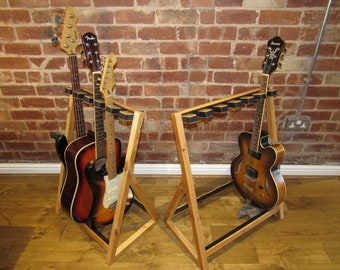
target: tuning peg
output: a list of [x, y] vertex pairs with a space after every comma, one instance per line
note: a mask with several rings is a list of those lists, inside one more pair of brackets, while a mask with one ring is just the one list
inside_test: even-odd
[[60, 26], [61, 24], [62, 26], [63, 20], [63, 19], [61, 15], [57, 14], [55, 16], [55, 21], [56, 25]]
[[55, 47], [59, 45], [60, 43], [59, 39], [56, 35], [52, 37], [51, 41], [53, 46]]
[[85, 53], [82, 49], [80, 52], [80, 54], [82, 63], [85, 67], [86, 63], [86, 58]]

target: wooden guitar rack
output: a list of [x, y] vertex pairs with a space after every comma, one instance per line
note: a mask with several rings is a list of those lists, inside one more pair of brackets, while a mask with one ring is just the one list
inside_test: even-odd
[[[214, 189], [200, 197], [196, 197], [194, 182], [189, 157], [188, 147], [186, 141], [184, 125], [194, 123], [200, 119], [210, 118], [215, 113], [225, 113], [229, 110], [234, 111], [240, 110], [242, 106], [253, 102], [256, 95], [260, 89], [254, 89], [222, 99], [180, 111], [172, 114], [172, 120], [176, 141], [177, 149], [181, 166], [182, 173], [182, 177], [166, 213], [164, 220], [180, 242], [181, 242], [203, 270], [208, 269], [208, 257], [270, 217], [275, 215], [282, 219], [284, 214], [282, 204], [279, 205], [248, 220], [227, 233], [218, 239], [207, 245], [204, 242], [203, 233], [198, 206], [198, 202], [216, 193], [233, 185], [232, 181]], [[192, 244], [171, 219], [178, 213], [188, 207], [193, 234], [194, 244]], [[275, 90], [268, 90], [266, 101], [266, 109], [269, 134], [273, 143], [277, 141], [273, 96], [277, 95]], [[186, 197], [187, 204], [179, 206], [184, 194]]]
[[[122, 179], [118, 199], [115, 210], [115, 213], [109, 238], [107, 238], [95, 228], [93, 228], [87, 224], [80, 224], [81, 228], [95, 240], [107, 251], [106, 262], [110, 266], [122, 253], [155, 224], [158, 217], [153, 207], [147, 198], [134, 175], [134, 167], [138, 144], [144, 117], [144, 113], [113, 100], [113, 103], [105, 107], [107, 112], [116, 116], [122, 124], [131, 126], [129, 139], [126, 152]], [[126, 197], [127, 199], [130, 186], [133, 191], [136, 198], [136, 204], [146, 211], [150, 218], [147, 222], [120, 244], [119, 240], [126, 204]], [[70, 134], [74, 127], [74, 121], [72, 121], [74, 115], [72, 103], [72, 96], [70, 96], [69, 109], [67, 119], [67, 130], [65, 133]], [[65, 171], [62, 164], [59, 181], [59, 186], [57, 198], [56, 211], [59, 215], [62, 211], [59, 191], [63, 185]]]

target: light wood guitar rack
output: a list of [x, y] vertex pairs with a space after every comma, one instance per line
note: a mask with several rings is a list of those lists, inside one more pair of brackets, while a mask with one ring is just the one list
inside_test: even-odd
[[[206, 245], [204, 242], [203, 233], [198, 206], [198, 202], [212, 195], [233, 185], [232, 181], [226, 183], [199, 197], [196, 196], [194, 182], [190, 164], [188, 148], [185, 135], [185, 125], [192, 124], [201, 119], [211, 118], [214, 113], [225, 113], [228, 111], [238, 111], [245, 105], [253, 103], [260, 89], [255, 89], [214, 101], [205, 104], [180, 111], [172, 114], [172, 122], [176, 140], [177, 149], [181, 167], [182, 177], [167, 210], [164, 220], [180, 242], [182, 243], [190, 254], [197, 262], [201, 269], [208, 269], [208, 257], [227, 245], [273, 215], [278, 216], [281, 220], [283, 217], [283, 206], [281, 204], [250, 219], [235, 228], [211, 243]], [[276, 144], [277, 140], [275, 117], [273, 97], [277, 94], [275, 90], [268, 90], [266, 101], [266, 113], [268, 125], [268, 131], [272, 142]], [[172, 219], [175, 215], [185, 209], [188, 209], [192, 228], [194, 244], [183, 234]], [[186, 204], [180, 205], [181, 201], [186, 195]]]
[[[114, 100], [112, 104], [106, 104], [106, 111], [117, 119], [124, 125], [131, 126], [129, 138], [125, 158], [125, 162], [122, 179], [111, 230], [109, 238], [107, 238], [96, 229], [86, 224], [80, 224], [81, 228], [100, 244], [100, 246], [106, 250], [107, 254], [106, 259], [106, 263], [110, 265], [127, 249], [139, 238], [146, 232], [150, 230], [155, 223], [158, 217], [154, 209], [134, 175], [134, 167], [137, 150], [142, 126], [144, 117], [144, 113], [133, 108], [125, 105]], [[130, 186], [133, 191], [136, 199], [134, 199], [137, 205], [141, 207], [151, 218], [124, 241], [120, 243], [119, 240], [126, 204], [126, 197], [127, 199]], [[74, 99], [70, 95], [66, 127], [65, 134], [71, 135], [74, 128], [74, 114], [72, 100]], [[60, 194], [58, 191], [56, 209], [57, 215], [63, 212], [60, 199]], [[59, 181], [59, 192], [63, 184], [65, 173], [62, 163]], [[91, 98], [86, 101], [91, 103]], [[90, 91], [87, 95], [88, 94], [93, 95]]]

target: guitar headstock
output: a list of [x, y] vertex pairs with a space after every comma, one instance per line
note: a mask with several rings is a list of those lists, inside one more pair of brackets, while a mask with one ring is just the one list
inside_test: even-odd
[[88, 68], [92, 70], [92, 72], [97, 71], [99, 71], [101, 67], [100, 54], [99, 54], [97, 37], [94, 33], [89, 32], [81, 36], [82, 42], [83, 50], [85, 54], [85, 57]]
[[265, 58], [263, 64], [263, 73], [266, 74], [270, 75], [271, 73], [277, 69], [281, 56], [282, 52], [286, 51], [285, 50], [285, 42], [278, 36], [276, 36], [268, 41], [267, 46], [267, 50]]
[[67, 53], [68, 55], [77, 53], [76, 52], [76, 50], [79, 45], [79, 40], [78, 33], [76, 28], [76, 24], [78, 20], [78, 16], [76, 10], [72, 7], [68, 6], [66, 10], [64, 18], [62, 35], [60, 43], [60, 49]]
[[102, 78], [101, 80], [100, 91], [105, 99], [109, 97], [112, 97], [113, 93], [113, 89], [116, 83], [115, 77], [114, 74], [114, 67], [117, 61], [117, 60], [114, 54], [108, 54], [105, 60], [105, 64], [102, 73]]

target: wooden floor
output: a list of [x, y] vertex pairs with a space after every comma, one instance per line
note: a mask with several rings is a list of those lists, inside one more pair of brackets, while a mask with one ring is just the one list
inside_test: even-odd
[[[109, 267], [105, 262], [106, 252], [64, 213], [56, 216], [55, 210], [58, 175], [0, 175], [0, 269], [119, 269], [140, 270], [150, 269], [161, 270], [166, 269], [173, 270], [200, 269], [163, 222], [163, 218], [180, 178], [165, 176], [160, 177], [136, 176], [160, 217], [155, 226], [133, 245]], [[251, 270], [262, 269], [340, 269], [340, 186], [339, 177], [313, 178], [303, 178], [285, 177], [288, 191], [285, 207], [285, 216], [282, 221], [272, 217], [245, 235], [239, 238], [221, 250], [209, 257], [209, 269], [247, 269]], [[207, 244], [225, 233], [240, 222], [236, 217], [239, 208], [244, 203], [233, 186], [200, 203], [200, 211], [205, 239]], [[125, 215], [123, 236], [129, 234], [144, 218], [144, 212], [134, 205]], [[226, 180], [221, 177], [196, 177], [195, 180], [198, 194], [206, 192], [217, 184], [221, 184]], [[192, 240], [190, 221], [186, 210], [174, 219], [178, 227]]]

